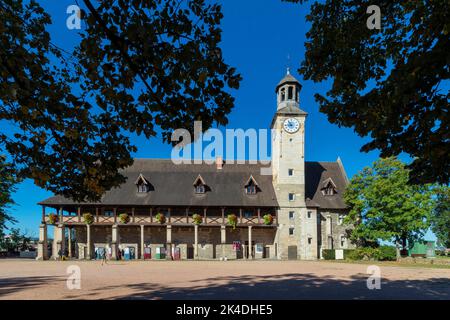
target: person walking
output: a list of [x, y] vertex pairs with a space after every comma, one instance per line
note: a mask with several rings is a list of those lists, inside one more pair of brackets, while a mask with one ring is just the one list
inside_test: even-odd
[[103, 251], [102, 258], [102, 267], [104, 263], [107, 264], [107, 252], [106, 247]]

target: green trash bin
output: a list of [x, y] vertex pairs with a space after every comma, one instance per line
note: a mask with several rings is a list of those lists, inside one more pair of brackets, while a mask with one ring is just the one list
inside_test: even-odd
[[155, 258], [158, 259], [165, 259], [166, 257], [165, 248], [163, 247], [157, 247], [156, 249], [156, 253]]

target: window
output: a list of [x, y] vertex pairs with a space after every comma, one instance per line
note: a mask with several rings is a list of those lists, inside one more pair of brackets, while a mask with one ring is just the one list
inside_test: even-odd
[[288, 176], [293, 176], [294, 172], [294, 170], [292, 169], [288, 169]]
[[321, 190], [323, 195], [330, 196], [331, 196], [337, 193], [337, 188], [335, 184], [331, 178], [327, 178], [323, 183], [323, 186]]
[[299, 99], [299, 91], [297, 88], [295, 95], [295, 101], [297, 101], [298, 103]]
[[257, 184], [253, 176], [250, 176], [250, 177], [247, 182], [245, 186], [245, 190], [247, 194], [252, 195], [256, 194], [257, 192]]
[[289, 235], [292, 236], [294, 235], [294, 229], [295, 228], [291, 227], [289, 229]]
[[343, 248], [347, 248], [347, 238], [343, 235], [341, 235], [340, 238], [340, 247]]
[[293, 88], [294, 87], [290, 86], [288, 88], [288, 100], [292, 100], [293, 98]]
[[312, 238], [310, 237], [308, 237], [308, 243], [309, 245], [312, 244]]
[[289, 193], [288, 197], [289, 201], [294, 201], [295, 199], [295, 194], [293, 193]]
[[312, 211], [307, 211], [307, 217], [310, 218], [312, 217]]
[[294, 219], [294, 211], [290, 211], [289, 214], [289, 219], [292, 219], [290, 220]]
[[202, 184], [200, 184], [196, 186], [195, 189], [195, 193], [198, 194], [204, 194], [205, 192], [205, 186]]
[[146, 185], [143, 183], [139, 184], [138, 185], [138, 193], [145, 193], [149, 190], [147, 190], [147, 185]]
[[337, 223], [338, 225], [342, 225], [343, 224], [344, 216], [345, 218], [344, 214], [340, 214], [338, 215], [338, 219]]
[[285, 101], [285, 88], [283, 88], [280, 90], [281, 94], [281, 101]]
[[328, 187], [324, 189], [324, 194], [330, 196], [330, 195], [334, 195], [335, 193], [333, 188], [332, 187]]
[[104, 216], [109, 217], [113, 217], [114, 213], [113, 215], [113, 211], [109, 210], [105, 210], [104, 212]]

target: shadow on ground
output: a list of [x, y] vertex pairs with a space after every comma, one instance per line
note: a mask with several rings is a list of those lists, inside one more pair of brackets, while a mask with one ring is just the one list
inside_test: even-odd
[[[450, 299], [450, 278], [438, 278], [423, 280], [382, 280], [381, 290], [369, 290], [366, 285], [367, 275], [359, 274], [345, 280], [335, 278], [331, 275], [320, 277], [306, 273], [291, 273], [274, 276], [259, 276], [255, 275], [241, 276], [226, 276], [206, 279], [201, 281], [191, 281], [189, 287], [173, 287], [163, 286], [157, 283], [144, 283], [115, 286], [106, 286], [85, 292], [81, 291], [70, 291], [70, 295], [63, 296], [62, 299], [94, 299], [103, 297], [107, 294], [108, 299], [186, 299], [190, 300], [201, 299], [221, 299], [225, 300], [234, 299], [446, 299]], [[24, 277], [18, 278], [0, 279], [0, 298], [5, 295], [34, 287], [41, 287], [45, 291], [45, 286], [51, 282], [66, 280], [53, 277]], [[114, 295], [114, 290], [122, 291], [126, 290], [127, 294]], [[45, 299], [44, 291], [41, 299]]]
[[[206, 279], [200, 286], [198, 281], [192, 281], [190, 287], [168, 287], [155, 283], [146, 283], [115, 286], [106, 286], [96, 291], [112, 291], [116, 289], [128, 289], [131, 293], [111, 298], [114, 299], [218, 299], [222, 300], [243, 299], [359, 299], [450, 299], [450, 278], [439, 278], [424, 280], [382, 281], [381, 290], [368, 290], [367, 285], [367, 275], [363, 274], [355, 275], [349, 280], [337, 279], [330, 275], [320, 277], [306, 273], [296, 273], [273, 276], [258, 276], [254, 275], [242, 276], [228, 276]], [[73, 297], [70, 298], [83, 298], [83, 296]]]

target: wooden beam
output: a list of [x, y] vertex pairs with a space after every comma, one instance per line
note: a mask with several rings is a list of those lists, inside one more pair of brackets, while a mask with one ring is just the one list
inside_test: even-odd
[[42, 206], [42, 218], [41, 223], [44, 224], [45, 222], [45, 215], [46, 207], [44, 206]]
[[81, 222], [81, 207], [79, 207], [77, 208], [78, 222]]
[[117, 208], [113, 208], [114, 219], [114, 223], [118, 222], [117, 221]]
[[98, 224], [99, 220], [99, 211], [98, 207], [95, 208], [96, 214], [95, 212], [96, 216], [96, 221]]

